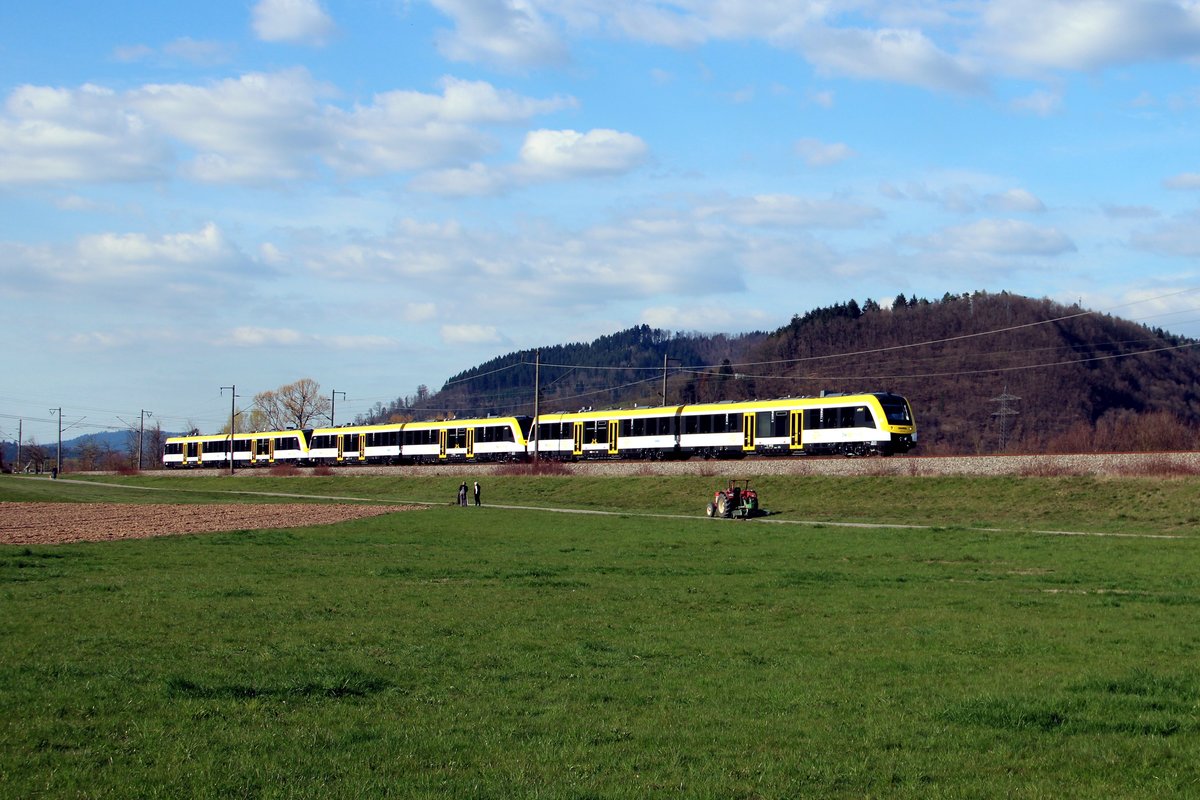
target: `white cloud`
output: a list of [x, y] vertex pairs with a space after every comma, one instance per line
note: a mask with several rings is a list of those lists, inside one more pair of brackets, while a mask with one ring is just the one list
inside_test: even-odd
[[435, 303], [431, 302], [426, 302], [422, 303], [406, 303], [403, 308], [403, 317], [406, 322], [415, 323], [427, 322], [436, 318], [437, 314], [437, 307]]
[[[380, 93], [370, 103], [344, 110], [326, 101], [336, 92], [300, 67], [271, 73], [251, 73], [207, 84], [150, 84], [123, 93], [88, 84], [76, 90], [23, 85], [9, 94], [0, 120], [0, 182], [131, 181], [169, 178], [181, 160], [177, 174], [206, 183], [264, 184], [306, 178], [329, 166], [347, 177], [366, 177], [400, 171], [464, 169], [500, 147], [485, 126], [519, 124], [534, 116], [576, 106], [571, 97], [528, 98], [482, 82], [443, 78], [440, 94], [406, 91]], [[607, 147], [600, 134], [590, 134], [578, 144], [575, 172], [604, 171], [603, 154], [614, 157], [632, 136], [615, 133]]]
[[316, 0], [259, 0], [252, 10], [252, 26], [259, 39], [270, 42], [322, 44], [336, 31], [333, 21]]
[[192, 177], [205, 182], [254, 182], [292, 179], [312, 174], [314, 157], [333, 148], [335, 142], [326, 111], [317, 100], [332, 89], [313, 80], [306, 70], [297, 68], [275, 73], [252, 73], [206, 86], [183, 84], [150, 84], [130, 94], [128, 103], [160, 128], [197, 153], [187, 170]]
[[462, 324], [460, 325], [443, 325], [440, 329], [440, 334], [443, 341], [448, 344], [462, 345], [485, 344], [497, 344], [504, 341], [496, 327], [487, 325], [471, 324]]
[[[573, 98], [561, 97], [539, 100], [500, 90], [487, 83], [445, 78], [442, 82], [443, 95], [406, 91], [395, 91], [376, 95], [371, 105], [357, 107], [349, 112], [335, 114], [338, 149], [327, 157], [333, 165], [350, 175], [368, 175], [386, 172], [423, 169], [433, 171], [440, 166], [458, 170], [473, 168], [466, 165], [497, 149], [496, 143], [477, 126], [490, 123], [509, 124], [520, 123], [534, 116], [573, 107], [577, 104]], [[425, 179], [429, 185], [461, 183], [469, 175], [454, 175], [449, 177]]]
[[1181, 173], [1167, 178], [1162, 182], [1165, 188], [1177, 190], [1193, 190], [1200, 189], [1200, 173]]
[[1114, 219], [1148, 219], [1158, 217], [1161, 213], [1156, 209], [1149, 206], [1140, 206], [1107, 204], [1102, 206], [1103, 213], [1108, 217]]
[[45, 286], [71, 284], [92, 290], [119, 293], [127, 292], [131, 289], [144, 290], [150, 280], [160, 289], [178, 289], [186, 285], [194, 286], [208, 284], [218, 275], [224, 280], [242, 270], [250, 263], [214, 224], [210, 223], [195, 231], [152, 236], [142, 233], [105, 233], [83, 236], [76, 242], [59, 246], [12, 246], [4, 251], [3, 267], [15, 281], [18, 272], [22, 283]]
[[1014, 69], [1027, 71], [1046, 68], [1090, 71], [1121, 64], [1200, 56], [1200, 7], [1188, 0], [994, 0], [984, 5], [979, 35], [973, 46], [981, 52], [1000, 59]]
[[920, 241], [921, 246], [928, 250], [960, 254], [972, 253], [1007, 256], [1055, 256], [1076, 250], [1076, 246], [1066, 235], [1054, 228], [1041, 227], [1020, 220], [1002, 219], [983, 219], [966, 225], [949, 227]]
[[981, 67], [964, 57], [945, 52], [921, 31], [910, 29], [857, 29], [825, 27], [805, 29], [796, 41], [796, 46], [820, 70], [826, 73], [865, 79], [891, 81], [935, 90], [962, 93], [982, 92], [986, 86]]
[[645, 142], [635, 135], [607, 129], [596, 129], [583, 134], [573, 130], [538, 130], [528, 133], [520, 152], [521, 170], [524, 175], [545, 178], [557, 178], [581, 175], [614, 174], [630, 171], [643, 163], [649, 151]]
[[726, 333], [732, 331], [740, 331], [760, 325], [766, 326], [778, 323], [759, 309], [715, 303], [711, 304], [680, 306], [666, 305], [646, 308], [641, 312], [639, 323], [666, 330], [709, 333]]
[[14, 90], [6, 100], [4, 117], [0, 117], [0, 183], [74, 181], [140, 181], [163, 177], [170, 158], [166, 143], [137, 111], [122, 106], [114, 91], [88, 84], [76, 90], [24, 85]]
[[1200, 212], [1193, 212], [1179, 216], [1147, 230], [1135, 232], [1131, 238], [1131, 245], [1137, 248], [1164, 255], [1194, 259], [1200, 256]]
[[816, 139], [806, 138], [797, 141], [795, 145], [795, 152], [810, 166], [826, 166], [834, 164], [849, 158], [855, 155], [854, 151], [848, 146], [843, 143], [824, 143]]
[[974, 183], [996, 184], [998, 180], [985, 175], [962, 174], [953, 173], [948, 177], [956, 182], [934, 188], [916, 180], [900, 186], [884, 182], [880, 187], [881, 193], [893, 200], [906, 199], [935, 204], [946, 211], [959, 214], [968, 214], [983, 209], [991, 212], [1008, 213], [1042, 213], [1047, 209], [1042, 201], [1026, 189], [1014, 188], [980, 194]]
[[407, 184], [411, 190], [446, 196], [483, 196], [501, 194], [512, 186], [511, 178], [505, 171], [492, 169], [485, 165], [477, 162], [465, 168], [434, 171], [418, 176]]
[[1016, 111], [1033, 114], [1044, 117], [1049, 116], [1059, 111], [1062, 105], [1062, 97], [1061, 92], [1045, 90], [1037, 90], [1025, 96], [1014, 99], [1011, 103], [1011, 107]]
[[439, 50], [448, 58], [455, 61], [482, 62], [505, 68], [520, 69], [565, 64], [568, 58], [567, 48], [537, 5], [529, 0], [431, 0], [432, 4], [455, 22], [455, 29], [441, 32], [437, 39]]
[[1025, 189], [1014, 188], [995, 194], [987, 194], [982, 198], [984, 207], [991, 211], [1007, 213], [1042, 213], [1047, 209], [1041, 200]]
[[737, 225], [799, 228], [810, 229], [844, 229], [859, 228], [882, 217], [882, 212], [875, 207], [836, 199], [815, 199], [793, 195], [765, 194], [746, 197], [728, 198], [720, 202], [697, 206], [696, 214], [702, 218], [714, 218], [727, 220]]
[[276, 346], [295, 346], [305, 342], [305, 336], [298, 331], [288, 328], [267, 328], [248, 326], [239, 326], [231, 331], [228, 336], [218, 338], [217, 343], [224, 346], [245, 347]]
[[233, 53], [232, 46], [223, 43], [209, 40], [195, 40], [188, 37], [183, 37], [172, 41], [163, 46], [162, 53], [168, 57], [199, 65], [211, 65], [225, 63], [232, 59]]

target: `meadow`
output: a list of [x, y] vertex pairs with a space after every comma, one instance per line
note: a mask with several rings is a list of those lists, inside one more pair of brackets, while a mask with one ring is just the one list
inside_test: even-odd
[[[1200, 553], [1195, 478], [769, 478], [758, 483], [769, 518], [745, 522], [706, 520], [702, 507], [719, 481], [712, 478], [489, 477], [482, 509], [451, 507], [458, 478], [325, 477], [257, 478], [143, 476], [75, 483], [2, 477], [0, 500], [94, 502], [296, 502], [293, 493], [432, 504], [428, 509], [333, 525], [92, 544], [0, 548], [0, 797], [157, 797], [400, 798], [1181, 797], [1200, 794]], [[534, 506], [617, 512], [603, 515], [549, 513]]]

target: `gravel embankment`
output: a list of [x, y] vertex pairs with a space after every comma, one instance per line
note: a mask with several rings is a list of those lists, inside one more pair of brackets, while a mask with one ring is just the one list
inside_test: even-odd
[[[818, 457], [768, 458], [642, 462], [599, 461], [555, 465], [551, 468], [566, 474], [606, 476], [683, 475], [754, 477], [769, 475], [890, 475], [913, 476], [962, 475], [994, 476], [1000, 475], [1050, 476], [1063, 475], [1110, 475], [1143, 476], [1200, 475], [1200, 452], [1103, 454], [982, 456], [905, 456], [861, 458]], [[368, 474], [383, 475], [484, 475], [533, 469], [522, 465], [462, 464], [458, 465], [396, 466], [346, 466], [331, 468], [334, 475]], [[238, 469], [239, 476], [271, 476], [270, 468]], [[220, 474], [219, 470], [180, 470], [171, 474], [209, 475]], [[300, 469], [299, 474], [312, 474], [310, 469]]]

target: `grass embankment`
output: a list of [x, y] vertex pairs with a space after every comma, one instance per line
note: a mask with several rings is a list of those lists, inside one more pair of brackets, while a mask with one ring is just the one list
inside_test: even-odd
[[[924, 531], [720, 523], [699, 516], [713, 479], [525, 479], [489, 479], [484, 500], [628, 510], [629, 516], [568, 516], [529, 511], [443, 507], [328, 527], [35, 548], [0, 547], [0, 796], [98, 797], [781, 797], [876, 796], [1151, 797], [1195, 795], [1200, 782], [1200, 678], [1193, 669], [1200, 640], [1200, 537], [1192, 535], [1195, 481], [1055, 479], [779, 479], [761, 482], [766, 506], [785, 518], [837, 517], [941, 525]], [[449, 502], [460, 479], [355, 479], [147, 481], [171, 491], [146, 493], [154, 502], [197, 501], [222, 488]], [[45, 481], [54, 491], [35, 499], [127, 499], [134, 492]], [[1172, 539], [1050, 536], [1021, 532], [1030, 526], [1182, 535]], [[3, 479], [0, 499], [31, 499], [32, 490]], [[632, 516], [643, 510], [692, 513], [695, 520]], [[983, 523], [1010, 529], [995, 534], [963, 527]]]

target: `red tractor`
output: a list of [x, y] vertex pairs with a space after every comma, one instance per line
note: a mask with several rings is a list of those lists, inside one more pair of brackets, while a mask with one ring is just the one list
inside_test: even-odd
[[751, 488], [748, 481], [742, 480], [730, 480], [727, 488], [718, 489], [714, 494], [712, 501], [706, 506], [706, 515], [710, 517], [733, 518], [748, 518], [764, 514], [760, 507], [757, 491]]

